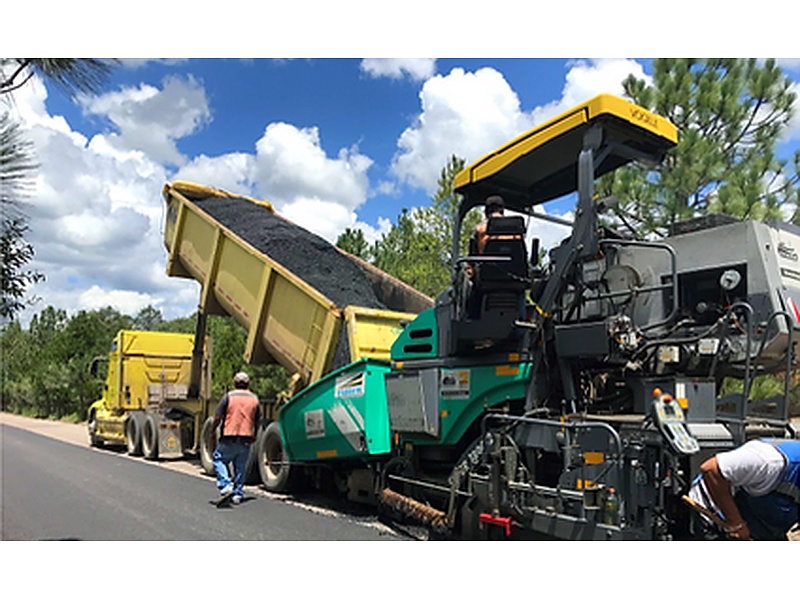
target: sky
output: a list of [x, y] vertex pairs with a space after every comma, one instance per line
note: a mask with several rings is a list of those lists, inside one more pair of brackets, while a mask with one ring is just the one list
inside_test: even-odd
[[[449, 58], [377, 59], [355, 58], [341, 59], [123, 59], [100, 94], [73, 101], [35, 79], [14, 94], [13, 103], [0, 108], [14, 112], [34, 146], [39, 167], [35, 189], [25, 204], [36, 259], [29, 265], [47, 277], [29, 291], [39, 299], [19, 316], [22, 324], [49, 305], [74, 313], [109, 306], [132, 316], [147, 305], [157, 308], [166, 319], [192, 315], [200, 299], [196, 282], [167, 277], [163, 234], [164, 204], [161, 192], [164, 184], [179, 178], [271, 201], [279, 213], [333, 243], [345, 228], [361, 228], [369, 242], [381, 238], [403, 209], [426, 206], [449, 156], [454, 154], [472, 162], [518, 134], [601, 92], [622, 94], [621, 82], [629, 74], [649, 79], [651, 60], [566, 58], [510, 59]], [[539, 235], [545, 249], [565, 236], [564, 228], [534, 220], [528, 235]], [[798, 116], [780, 149], [786, 157], [800, 144], [800, 120]], [[781, 64], [800, 96], [800, 59], [782, 59]], [[567, 215], [572, 205], [544, 205], [550, 214]]]

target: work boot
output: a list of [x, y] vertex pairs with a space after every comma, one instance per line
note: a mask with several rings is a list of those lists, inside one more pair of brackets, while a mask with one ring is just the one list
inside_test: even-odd
[[226, 503], [234, 497], [234, 493], [232, 488], [228, 487], [220, 490], [220, 494], [219, 498], [217, 502], [217, 506], [220, 506]]

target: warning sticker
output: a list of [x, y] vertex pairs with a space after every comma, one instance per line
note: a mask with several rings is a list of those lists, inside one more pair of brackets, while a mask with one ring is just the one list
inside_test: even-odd
[[325, 435], [324, 419], [324, 414], [322, 409], [309, 411], [304, 414], [305, 430], [307, 439], [312, 439], [322, 437]]
[[468, 369], [456, 370], [450, 370], [442, 369], [440, 375], [440, 390], [442, 399], [469, 399], [470, 393], [470, 372]]

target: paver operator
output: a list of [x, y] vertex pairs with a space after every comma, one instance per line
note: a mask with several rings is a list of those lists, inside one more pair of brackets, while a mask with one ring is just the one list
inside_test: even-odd
[[[249, 376], [242, 371], [234, 375], [234, 389], [223, 395], [215, 410], [213, 431], [217, 432], [217, 427], [222, 424], [221, 433], [213, 455], [213, 461], [220, 495], [218, 506], [230, 501], [234, 504], [239, 504], [244, 496], [243, 488], [246, 476], [246, 469], [251, 445], [255, 439], [260, 418], [259, 402], [257, 396], [249, 391]], [[232, 475], [229, 471], [228, 464], [232, 469]]]
[[800, 501], [800, 440], [772, 438], [757, 440], [752, 440], [733, 450], [720, 453], [701, 464], [701, 475], [695, 480], [689, 495], [692, 500], [724, 516], [725, 532], [729, 538], [740, 540], [786, 540], [789, 529], [798, 522], [798, 505]]

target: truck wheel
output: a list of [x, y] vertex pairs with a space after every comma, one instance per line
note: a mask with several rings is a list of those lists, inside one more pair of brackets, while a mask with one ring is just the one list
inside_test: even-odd
[[258, 450], [266, 430], [259, 427], [259, 429], [255, 440], [251, 446], [246, 469], [246, 483], [250, 485], [256, 485], [261, 483], [261, 478], [259, 466], [259, 450]]
[[159, 448], [159, 433], [157, 421], [153, 415], [147, 415], [145, 419], [142, 435], [142, 449], [145, 458], [149, 460], [155, 460], [158, 458]]
[[200, 459], [202, 467], [205, 473], [209, 475], [214, 475], [215, 471], [213, 463], [213, 453], [215, 449], [210, 442], [212, 442], [211, 438], [213, 431], [213, 427], [214, 417], [208, 417], [203, 424], [201, 432], [200, 449]]
[[126, 423], [125, 436], [128, 455], [139, 456], [142, 454], [142, 423], [140, 413], [131, 413]]
[[88, 424], [87, 424], [89, 436], [89, 440], [90, 446], [95, 447], [103, 447], [104, 441], [98, 436], [97, 431], [97, 420], [96, 411], [92, 410], [89, 416]]
[[263, 432], [257, 444], [258, 467], [261, 481], [267, 490], [271, 492], [289, 492], [294, 478], [291, 466], [286, 459], [281, 437], [278, 422], [271, 422]]

